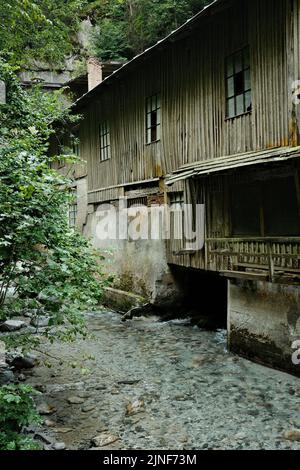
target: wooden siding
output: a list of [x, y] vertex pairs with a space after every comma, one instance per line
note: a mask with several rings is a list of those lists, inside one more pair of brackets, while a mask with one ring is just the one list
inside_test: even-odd
[[[162, 176], [184, 164], [252, 150], [259, 150], [288, 145], [290, 119], [288, 67], [290, 20], [289, 0], [272, 0], [239, 0], [230, 2], [231, 6], [227, 9], [200, 21], [198, 29], [190, 32], [188, 36], [157, 51], [140, 63], [122, 79], [116, 79], [114, 83], [99, 89], [98, 99], [87, 107], [80, 131], [82, 158], [88, 161], [89, 191]], [[225, 119], [225, 57], [247, 44], [251, 46], [251, 63], [253, 112], [233, 119]], [[145, 97], [161, 92], [162, 112], [162, 140], [149, 145], [145, 145]], [[100, 163], [99, 136], [99, 124], [105, 120], [110, 122], [112, 159]], [[300, 0], [294, 0], [298, 12]], [[292, 63], [295, 70], [298, 59]]]
[[276, 236], [238, 236], [234, 237], [231, 218], [231, 195], [232, 187], [238, 183], [244, 185], [250, 182], [259, 181], [273, 181], [279, 177], [294, 177], [298, 195], [298, 205], [300, 209], [299, 176], [299, 163], [296, 159], [293, 163], [280, 164], [248, 169], [239, 169], [223, 175], [197, 178], [185, 181], [185, 202], [191, 204], [205, 204], [205, 244], [203, 250], [187, 252], [184, 240], [178, 241], [172, 235], [167, 244], [167, 257], [169, 264], [206, 270], [227, 273], [238, 272], [245, 276], [258, 271], [264, 271], [263, 276], [268, 280], [283, 279], [283, 274], [288, 273], [291, 279], [296, 276], [299, 283], [300, 271], [300, 237]]

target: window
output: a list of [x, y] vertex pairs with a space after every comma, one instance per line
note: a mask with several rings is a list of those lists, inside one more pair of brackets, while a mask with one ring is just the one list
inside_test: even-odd
[[264, 236], [268, 237], [285, 236], [300, 236], [300, 215], [294, 178], [291, 176], [247, 184], [238, 184], [233, 186], [232, 193], [232, 231], [234, 236]]
[[161, 111], [160, 96], [161, 95], [157, 94], [150, 97], [146, 99], [146, 143], [149, 144], [158, 140], [160, 140], [161, 134]]
[[111, 157], [111, 152], [110, 135], [110, 131], [109, 126], [107, 121], [105, 121], [100, 124], [100, 131], [99, 129], [100, 137], [100, 162], [105, 161], [110, 159]]
[[75, 228], [76, 226], [77, 217], [78, 211], [77, 194], [77, 190], [76, 189], [72, 189], [71, 194], [71, 200], [69, 206], [69, 225], [71, 228]]
[[226, 59], [226, 114], [227, 118], [232, 118], [252, 110], [251, 83], [249, 46], [247, 47], [233, 54]]

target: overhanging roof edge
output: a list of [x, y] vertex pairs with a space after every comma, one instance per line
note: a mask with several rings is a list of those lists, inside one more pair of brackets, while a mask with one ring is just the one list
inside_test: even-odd
[[300, 157], [300, 147], [281, 147], [283, 148], [278, 148], [268, 151], [264, 151], [253, 153], [253, 152], [237, 155], [233, 155], [229, 157], [224, 157], [218, 159], [207, 160], [202, 162], [195, 162], [194, 167], [192, 163], [188, 168], [183, 166], [171, 174], [166, 179], [166, 184], [171, 185], [179, 181], [182, 181], [194, 177], [208, 175], [227, 171], [238, 168], [268, 163], [285, 161], [289, 159]]

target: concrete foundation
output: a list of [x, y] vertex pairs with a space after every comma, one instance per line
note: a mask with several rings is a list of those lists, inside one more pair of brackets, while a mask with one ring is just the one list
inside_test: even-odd
[[178, 297], [181, 293], [167, 263], [165, 240], [161, 239], [155, 240], [151, 239], [131, 241], [116, 239], [112, 237], [106, 240], [101, 239], [98, 232], [99, 226], [99, 215], [93, 206], [89, 206], [87, 222], [84, 228], [84, 235], [91, 240], [94, 246], [105, 256], [104, 267], [106, 272], [113, 275], [115, 279], [113, 286], [115, 289], [136, 294], [142, 297], [148, 302], [164, 304], [166, 303], [175, 304]]
[[76, 180], [77, 202], [77, 218], [76, 225], [78, 229], [82, 232], [87, 220], [88, 203], [87, 188], [87, 178], [85, 177], [80, 179]]
[[142, 297], [129, 292], [122, 291], [117, 289], [107, 287], [104, 289], [103, 298], [103, 305], [121, 313], [126, 313], [133, 308], [142, 306], [146, 304], [146, 300]]
[[293, 364], [293, 355], [295, 351], [293, 344], [300, 339], [300, 286], [290, 286], [253, 281], [230, 281], [228, 311], [229, 341], [229, 346], [232, 351], [256, 361], [300, 376], [300, 365]]

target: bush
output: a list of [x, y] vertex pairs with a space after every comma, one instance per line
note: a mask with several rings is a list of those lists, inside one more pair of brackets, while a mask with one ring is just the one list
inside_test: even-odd
[[35, 408], [32, 396], [38, 392], [34, 391], [29, 385], [8, 385], [0, 387], [0, 450], [35, 450], [39, 449], [38, 444], [34, 442], [31, 438], [21, 433], [23, 428], [32, 424], [40, 422], [40, 418], [35, 409]]

